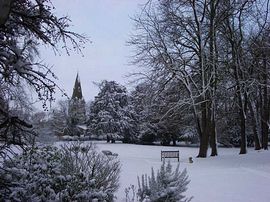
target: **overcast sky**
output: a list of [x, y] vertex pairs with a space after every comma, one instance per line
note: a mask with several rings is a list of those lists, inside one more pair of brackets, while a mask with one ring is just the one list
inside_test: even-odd
[[[114, 80], [122, 84], [126, 84], [128, 79], [124, 77], [130, 72], [134, 71], [134, 67], [128, 65], [129, 59], [131, 52], [130, 48], [125, 45], [133, 28], [133, 23], [130, 18], [140, 11], [139, 6], [147, 1], [145, 0], [53, 0], [53, 4], [56, 8], [55, 12], [57, 16], [68, 15], [72, 21], [72, 31], [86, 34], [92, 42], [87, 44], [83, 52], [84, 58], [81, 54], [73, 53], [68, 57], [63, 50], [61, 56], [57, 55], [51, 50], [43, 48], [41, 50], [41, 58], [48, 64], [53, 66], [53, 69], [59, 79], [58, 84], [71, 96], [74, 83], [77, 71], [79, 73], [82, 85], [83, 94], [86, 101], [93, 100], [94, 96], [98, 94], [98, 89], [92, 82], [99, 82], [105, 79], [110, 80]], [[60, 99], [60, 93], [57, 93], [56, 98]]]

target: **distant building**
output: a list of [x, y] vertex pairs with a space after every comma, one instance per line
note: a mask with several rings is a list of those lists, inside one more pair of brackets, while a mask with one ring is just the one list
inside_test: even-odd
[[78, 126], [82, 126], [84, 125], [86, 120], [86, 116], [85, 101], [83, 97], [80, 79], [79, 76], [78, 72], [77, 74], [73, 90], [73, 93], [71, 98], [69, 102], [69, 109], [68, 114], [69, 112], [70, 121], [71, 125], [73, 125], [78, 128], [82, 128]]
[[82, 90], [80, 80], [78, 72], [76, 78], [75, 83], [73, 88], [73, 92], [71, 100], [72, 99], [84, 100], [83, 99]]

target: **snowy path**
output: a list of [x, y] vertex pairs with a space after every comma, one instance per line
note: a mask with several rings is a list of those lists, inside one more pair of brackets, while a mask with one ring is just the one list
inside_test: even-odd
[[[247, 155], [238, 155], [239, 149], [231, 149], [219, 148], [219, 157], [210, 157], [206, 159], [196, 159], [195, 157], [198, 151], [198, 148], [174, 147], [150, 146], [122, 144], [114, 144], [100, 143], [100, 141], [97, 145], [100, 150], [111, 150], [111, 151], [119, 154], [119, 157], [122, 164], [122, 169], [120, 181], [121, 185], [117, 194], [118, 202], [125, 202], [125, 196], [124, 189], [131, 184], [137, 186], [137, 176], [140, 176], [145, 173], [150, 173], [152, 167], [159, 168], [161, 164], [160, 157], [160, 150], [180, 150], [180, 168], [187, 168], [188, 173], [191, 181], [187, 192], [187, 196], [194, 196], [193, 202], [270, 202], [270, 196], [269, 192], [270, 186], [270, 151], [262, 151], [258, 152], [251, 149]], [[192, 156], [194, 160], [193, 164], [188, 163], [188, 157]], [[177, 159], [172, 159], [171, 161], [174, 166], [178, 164]]]

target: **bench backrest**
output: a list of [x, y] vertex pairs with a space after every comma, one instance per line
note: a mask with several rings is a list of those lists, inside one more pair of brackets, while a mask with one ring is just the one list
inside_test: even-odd
[[161, 151], [161, 162], [163, 158], [177, 158], [179, 162], [179, 151]]

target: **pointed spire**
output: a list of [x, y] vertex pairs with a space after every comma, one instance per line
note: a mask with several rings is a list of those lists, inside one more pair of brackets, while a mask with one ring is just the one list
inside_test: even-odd
[[72, 99], [77, 98], [77, 99], [81, 99], [83, 98], [82, 94], [82, 90], [80, 80], [78, 72], [77, 74], [73, 90]]

